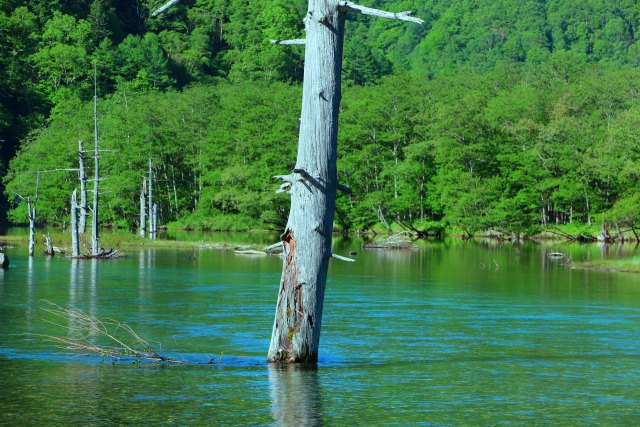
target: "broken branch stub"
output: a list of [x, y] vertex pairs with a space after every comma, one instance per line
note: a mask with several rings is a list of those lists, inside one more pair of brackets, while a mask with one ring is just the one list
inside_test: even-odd
[[347, 1], [339, 1], [340, 9], [345, 12], [352, 12], [381, 18], [398, 20], [415, 23], [420, 25], [424, 23], [424, 20], [411, 16], [412, 12], [411, 11], [407, 11], [395, 13], [367, 7], [363, 6]]
[[157, 16], [166, 10], [173, 6], [179, 2], [179, 0], [170, 0], [151, 14], [152, 17], [156, 17]]
[[347, 186], [340, 184], [339, 183], [337, 189], [348, 195], [352, 194], [353, 193], [352, 189]]
[[270, 43], [276, 45], [305, 45], [307, 40], [303, 39], [291, 39], [289, 40], [270, 40]]

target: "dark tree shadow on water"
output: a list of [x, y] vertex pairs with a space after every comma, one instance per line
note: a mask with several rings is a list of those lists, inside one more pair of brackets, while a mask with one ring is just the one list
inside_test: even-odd
[[312, 366], [296, 364], [281, 365], [269, 364], [269, 384], [271, 397], [272, 415], [277, 426], [290, 426], [294, 425], [307, 426], [323, 426], [323, 415], [321, 390], [317, 366]]

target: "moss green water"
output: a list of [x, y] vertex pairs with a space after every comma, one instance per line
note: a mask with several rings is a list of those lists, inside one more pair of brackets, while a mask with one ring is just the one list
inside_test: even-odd
[[[630, 246], [609, 248], [607, 253], [597, 246], [494, 245], [474, 242], [425, 243], [416, 251], [365, 251], [357, 248], [359, 241], [338, 241], [336, 252], [358, 251], [356, 263], [332, 263], [326, 298], [319, 366], [315, 369], [276, 369], [265, 364], [281, 265], [278, 258], [240, 256], [228, 251], [148, 249], [130, 251], [127, 259], [97, 262], [23, 257], [23, 248], [8, 249], [12, 268], [0, 273], [0, 425], [142, 425], [500, 425], [640, 425], [640, 280], [636, 275], [566, 268], [546, 253], [559, 250], [577, 260], [632, 255], [636, 250]], [[55, 334], [42, 309], [42, 300], [75, 305], [89, 313], [128, 322], [144, 337], [161, 343], [162, 351], [194, 362], [183, 366], [117, 363], [95, 357], [69, 356], [32, 334]]]

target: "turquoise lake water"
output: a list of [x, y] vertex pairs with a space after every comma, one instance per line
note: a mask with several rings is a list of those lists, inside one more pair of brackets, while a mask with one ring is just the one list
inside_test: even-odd
[[[375, 251], [359, 249], [359, 239], [336, 241], [337, 254], [356, 251], [356, 263], [335, 263], [330, 266], [318, 367], [276, 368], [265, 363], [272, 325], [282, 261], [275, 257], [251, 257], [213, 249], [129, 249], [127, 258], [108, 261], [72, 261], [63, 258], [25, 257], [25, 248], [8, 248], [11, 268], [0, 275], [0, 425], [403, 425], [459, 426], [464, 425], [640, 425], [640, 275], [571, 269], [561, 260], [549, 258], [548, 252], [563, 252], [575, 260], [627, 256], [640, 253], [634, 246], [612, 246], [552, 244], [501, 244], [479, 241], [422, 242], [412, 251]], [[68, 331], [51, 324], [45, 301], [78, 307], [88, 314], [127, 323], [161, 352], [190, 362], [180, 366], [143, 363], [67, 353], [40, 335], [67, 336]], [[269, 240], [263, 236], [244, 235], [242, 242]]]

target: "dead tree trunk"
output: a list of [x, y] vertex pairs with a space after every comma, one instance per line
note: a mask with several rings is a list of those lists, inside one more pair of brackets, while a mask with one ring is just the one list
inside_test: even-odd
[[154, 239], [156, 238], [157, 228], [157, 218], [158, 208], [157, 204], [153, 204], [152, 221], [153, 233]]
[[36, 179], [35, 190], [33, 200], [29, 197], [27, 197], [27, 201], [29, 224], [29, 246], [28, 248], [29, 256], [34, 256], [35, 240], [35, 225], [37, 209], [38, 192], [39, 184], [39, 179], [40, 171], [36, 171]]
[[175, 175], [174, 168], [172, 164], [171, 166], [172, 182], [174, 199], [175, 207], [175, 213], [176, 219], [179, 214], [178, 198], [177, 193]]
[[317, 362], [327, 270], [331, 250], [336, 191], [338, 187], [336, 160], [337, 155], [338, 114], [341, 95], [341, 70], [345, 15], [349, 12], [354, 12], [421, 23], [419, 19], [413, 18], [406, 12], [395, 14], [359, 6], [346, 1], [330, 0], [309, 0], [308, 12], [305, 19], [306, 41], [271, 41], [276, 44], [306, 44], [302, 107], [297, 160], [292, 174], [277, 177], [285, 181], [280, 190], [291, 194], [291, 208], [287, 225], [281, 237], [284, 249], [283, 269], [268, 357], [269, 362]]
[[156, 237], [155, 232], [154, 216], [153, 211], [154, 207], [153, 200], [153, 165], [151, 157], [149, 160], [148, 183], [149, 181], [148, 190], [148, 196], [149, 230], [149, 237], [152, 241]]
[[146, 179], [143, 179], [142, 187], [140, 195], [140, 223], [139, 234], [141, 237], [145, 237], [146, 231]]
[[32, 203], [31, 197], [26, 197], [27, 204], [29, 223], [29, 235], [28, 256], [34, 256], [35, 240], [35, 230], [36, 208], [36, 204], [35, 199]]
[[30, 256], [34, 256], [35, 240], [35, 232], [36, 210], [38, 198], [39, 180], [40, 173], [60, 172], [65, 171], [77, 171], [77, 169], [55, 169], [51, 170], [43, 170], [35, 171], [36, 177], [35, 190], [33, 199], [29, 196], [25, 198], [18, 193], [12, 192], [22, 200], [27, 202], [27, 211], [29, 222], [29, 244], [28, 251]]
[[85, 167], [85, 161], [84, 154], [83, 141], [79, 139], [78, 143], [79, 147], [78, 149], [79, 159], [79, 170], [80, 192], [80, 204], [79, 206], [80, 212], [78, 228], [79, 233], [83, 234], [86, 230], [86, 219], [88, 210], [87, 199], [87, 181]]
[[98, 128], [97, 105], [97, 96], [96, 71], [94, 67], [94, 178], [92, 214], [92, 256], [95, 256], [99, 254], [99, 231], [98, 226], [99, 192], [99, 149]]
[[77, 192], [75, 189], [72, 194], [71, 201], [71, 227], [72, 249], [72, 257], [76, 258], [80, 255], [79, 244], [78, 213], [77, 196]]
[[44, 235], [45, 241], [45, 255], [50, 256], [54, 256], [55, 253], [54, 250], [51, 238], [50, 233], [46, 233], [48, 234]]

